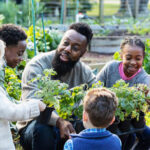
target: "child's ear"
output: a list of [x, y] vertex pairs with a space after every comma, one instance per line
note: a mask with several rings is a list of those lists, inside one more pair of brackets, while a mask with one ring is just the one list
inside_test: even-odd
[[86, 122], [88, 121], [88, 116], [87, 112], [83, 111], [83, 121]]
[[115, 115], [112, 120], [109, 125], [112, 125], [115, 120]]

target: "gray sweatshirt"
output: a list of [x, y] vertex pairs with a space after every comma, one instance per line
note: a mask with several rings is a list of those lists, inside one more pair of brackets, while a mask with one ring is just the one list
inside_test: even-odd
[[[98, 74], [97, 77], [98, 82], [99, 80], [103, 82], [105, 87], [112, 87], [116, 82], [116, 81], [121, 79], [121, 77], [119, 73], [119, 64], [122, 62], [118, 61], [111, 61], [107, 63]], [[142, 68], [141, 72], [138, 73], [135, 77], [130, 80], [127, 80], [124, 82], [129, 83], [129, 86], [133, 86], [133, 85], [141, 83], [150, 86], [150, 75], [147, 74], [143, 68]]]

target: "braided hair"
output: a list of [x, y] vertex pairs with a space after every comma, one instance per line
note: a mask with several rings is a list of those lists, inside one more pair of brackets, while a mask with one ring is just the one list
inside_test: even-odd
[[120, 47], [122, 51], [125, 45], [136, 46], [142, 48], [143, 52], [143, 56], [145, 56], [145, 46], [142, 40], [136, 36], [132, 36], [134, 37], [125, 37], [125, 38], [122, 42]]

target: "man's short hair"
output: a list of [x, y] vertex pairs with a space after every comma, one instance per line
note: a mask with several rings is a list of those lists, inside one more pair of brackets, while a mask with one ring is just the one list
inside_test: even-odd
[[96, 89], [89, 90], [86, 95], [84, 99], [84, 109], [88, 114], [90, 120], [92, 124], [96, 127], [104, 127], [104, 128], [108, 127], [112, 120], [115, 115], [115, 112], [118, 104], [118, 100], [115, 94], [111, 91], [105, 88], [94, 88]]
[[1, 39], [5, 42], [6, 46], [13, 45], [17, 45], [19, 41], [23, 41], [27, 39], [27, 36], [24, 30], [19, 26], [17, 26], [13, 24], [5, 24], [1, 26], [0, 29], [0, 39]]
[[84, 23], [73, 23], [75, 24], [71, 24], [69, 28], [70, 29], [72, 29], [81, 34], [85, 36], [87, 40], [88, 45], [91, 40], [93, 35], [92, 30], [88, 24]]

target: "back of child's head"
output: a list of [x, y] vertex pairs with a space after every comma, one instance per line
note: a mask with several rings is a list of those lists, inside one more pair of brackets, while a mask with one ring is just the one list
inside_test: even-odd
[[113, 119], [114, 118], [116, 109], [118, 104], [118, 100], [115, 94], [111, 91], [107, 89], [103, 88], [94, 88], [96, 89], [89, 90], [86, 95], [84, 99], [84, 111], [87, 112], [91, 123], [96, 127], [100, 127], [104, 128], [108, 127], [111, 122]]
[[5, 49], [5, 45], [3, 41], [1, 39], [0, 42], [0, 60], [4, 55]]
[[143, 52], [143, 57], [145, 54], [145, 46], [143, 42], [139, 37], [135, 36], [128, 36], [130, 37], [125, 37], [125, 38], [122, 42], [120, 47], [122, 52], [126, 44], [127, 45], [134, 46], [142, 48]]

